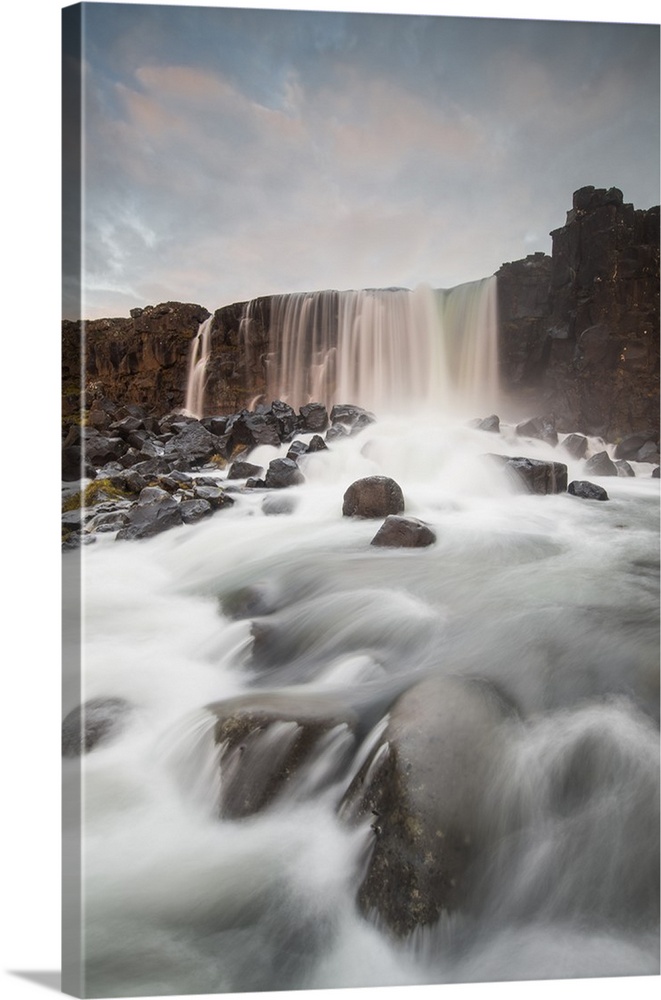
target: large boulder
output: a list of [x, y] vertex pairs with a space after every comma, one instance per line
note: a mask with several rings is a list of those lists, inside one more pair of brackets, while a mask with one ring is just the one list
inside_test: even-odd
[[218, 451], [218, 439], [207, 430], [198, 420], [188, 420], [172, 425], [177, 432], [164, 446], [163, 457], [178, 468], [183, 470], [204, 464]]
[[448, 677], [431, 677], [410, 688], [393, 704], [385, 731], [353, 780], [340, 807], [340, 815], [349, 822], [370, 822], [374, 834], [373, 849], [367, 870], [357, 895], [362, 911], [373, 914], [397, 936], [404, 937], [417, 927], [434, 924], [442, 912], [460, 908], [464, 899], [469, 868], [481, 851], [488, 849], [490, 826], [483, 807], [502, 748], [503, 722], [511, 712], [491, 686], [485, 682]]
[[402, 513], [406, 506], [401, 488], [392, 478], [383, 476], [371, 476], [356, 481], [349, 486], [344, 495], [342, 512], [344, 516], [352, 516], [366, 518], [381, 518]]
[[651, 431], [640, 431], [625, 436], [618, 443], [615, 448], [614, 457], [617, 459], [635, 459], [637, 454], [641, 448], [649, 442], [656, 443], [658, 452], [658, 434]]
[[227, 474], [227, 480], [235, 480], [246, 479], [252, 477], [259, 477], [264, 471], [262, 467], [246, 461], [237, 461], [232, 463]]
[[[215, 742], [220, 748], [221, 788], [221, 816], [234, 819], [251, 815], [265, 808], [286, 792], [294, 794], [299, 779], [309, 792], [335, 780], [346, 767], [356, 745], [355, 730], [358, 720], [344, 705], [327, 696], [319, 695], [294, 696], [274, 691], [243, 696], [207, 706], [217, 719], [214, 731]], [[314, 763], [318, 765], [312, 773], [306, 766]]]
[[618, 472], [617, 468], [605, 450], [592, 455], [586, 462], [584, 468], [585, 473], [597, 476], [617, 476]]
[[389, 515], [370, 543], [375, 546], [386, 547], [426, 547], [436, 542], [436, 534], [423, 522], [415, 518], [395, 515]]
[[517, 488], [536, 494], [553, 494], [563, 492], [567, 489], [567, 466], [563, 463], [546, 461], [519, 456], [513, 457], [494, 454], [488, 457], [500, 464]]
[[587, 452], [588, 442], [587, 438], [583, 435], [575, 433], [570, 433], [562, 442], [562, 446], [572, 458], [580, 460], [584, 458]]
[[140, 493], [140, 498], [128, 515], [128, 523], [117, 533], [116, 540], [130, 540], [150, 538], [168, 529], [183, 524], [180, 506], [166, 491], [156, 487], [152, 488], [148, 487]]
[[609, 499], [607, 492], [603, 487], [588, 481], [574, 481], [569, 484], [567, 491], [570, 495], [585, 499], [604, 501]]
[[327, 428], [329, 423], [328, 413], [326, 407], [322, 404], [313, 402], [302, 406], [299, 411], [300, 415], [299, 427], [301, 431], [308, 432], [319, 433]]
[[333, 427], [340, 425], [348, 430], [350, 434], [356, 434], [370, 424], [375, 422], [376, 418], [374, 414], [359, 406], [347, 404], [337, 404], [331, 409], [330, 420]]
[[497, 414], [493, 414], [476, 422], [476, 429], [492, 433], [500, 433], [500, 420]]
[[106, 743], [119, 733], [131, 706], [124, 699], [116, 697], [91, 699], [69, 712], [62, 723], [62, 754], [66, 757], [77, 757], [94, 749], [97, 745]]
[[266, 487], [270, 489], [280, 489], [285, 488], [305, 482], [305, 478], [294, 460], [288, 458], [272, 460], [269, 465], [264, 482]]
[[555, 417], [551, 415], [534, 417], [517, 425], [516, 430], [517, 435], [539, 439], [552, 445], [556, 445], [558, 441], [558, 437], [556, 426]]

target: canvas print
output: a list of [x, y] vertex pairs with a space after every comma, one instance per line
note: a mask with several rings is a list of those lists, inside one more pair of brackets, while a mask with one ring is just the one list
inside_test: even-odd
[[84, 2], [63, 9], [64, 132], [62, 390], [64, 991], [80, 997], [154, 996], [659, 975], [659, 25]]

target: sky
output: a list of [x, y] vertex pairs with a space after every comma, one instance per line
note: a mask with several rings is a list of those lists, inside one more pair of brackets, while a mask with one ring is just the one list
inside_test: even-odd
[[[563, 225], [575, 188], [618, 186], [637, 208], [659, 203], [659, 25], [540, 21], [392, 14], [84, 3], [83, 7], [84, 316], [126, 316], [131, 308], [169, 300], [196, 302], [211, 308], [267, 294], [321, 289], [429, 285], [445, 288], [493, 274], [503, 262], [552, 248], [549, 231]], [[79, 306], [65, 302], [65, 314], [74, 318]]]

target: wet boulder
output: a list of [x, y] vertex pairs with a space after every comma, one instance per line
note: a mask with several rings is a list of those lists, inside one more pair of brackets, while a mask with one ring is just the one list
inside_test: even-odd
[[217, 510], [234, 505], [234, 499], [221, 488], [216, 485], [201, 485], [195, 484], [193, 490], [193, 499], [202, 500], [209, 503], [212, 508]]
[[489, 415], [489, 417], [479, 420], [476, 425], [476, 429], [492, 433], [500, 433], [500, 422], [499, 417], [495, 414]]
[[328, 413], [326, 407], [322, 404], [313, 402], [302, 406], [299, 411], [300, 415], [299, 425], [299, 429], [304, 432], [320, 433], [328, 428], [329, 422]]
[[328, 446], [324, 440], [320, 435], [316, 434], [311, 439], [307, 447], [306, 454], [309, 454], [324, 450], [328, 450]]
[[569, 484], [567, 491], [569, 494], [584, 499], [605, 501], [609, 499], [607, 492], [603, 487], [588, 481], [574, 481]]
[[572, 458], [579, 460], [583, 459], [587, 453], [588, 441], [584, 435], [573, 433], [568, 435], [562, 442], [562, 446]]
[[132, 540], [150, 538], [164, 531], [183, 523], [180, 505], [167, 492], [156, 487], [149, 487], [141, 492], [138, 502], [131, 508], [128, 514], [128, 523], [117, 533], [116, 540]]
[[228, 471], [227, 476], [227, 480], [235, 480], [246, 479], [252, 477], [260, 477], [263, 472], [263, 467], [244, 461], [237, 461], [232, 463]]
[[330, 420], [333, 428], [340, 426], [344, 428], [351, 434], [355, 434], [362, 430], [366, 427], [375, 422], [376, 418], [374, 414], [359, 406], [346, 404], [337, 404], [331, 409]]
[[96, 467], [102, 466], [111, 461], [117, 461], [128, 451], [128, 443], [122, 437], [108, 437], [97, 434], [91, 434], [86, 437], [85, 446], [85, 458]]
[[299, 422], [299, 417], [290, 405], [280, 400], [272, 401], [269, 411], [276, 420], [279, 436], [283, 442], [291, 439], [297, 431]]
[[218, 451], [218, 440], [198, 420], [188, 420], [182, 423], [174, 423], [170, 426], [176, 433], [164, 446], [163, 457], [177, 468], [184, 470], [201, 465], [208, 461]]
[[659, 459], [659, 447], [657, 443], [653, 441], [647, 441], [636, 453], [634, 460], [645, 463], [658, 463]]
[[208, 710], [215, 716], [214, 741], [220, 749], [221, 789], [221, 815], [226, 818], [237, 819], [255, 814], [286, 794], [294, 799], [298, 793], [309, 794], [335, 781], [347, 766], [356, 746], [355, 728], [358, 722], [351, 710], [331, 697], [323, 695], [298, 695], [267, 692], [242, 696], [208, 706]]
[[653, 478], [659, 478], [660, 474], [660, 470], [661, 471], [659, 466], [658, 466], [653, 469], [651, 476]]
[[405, 508], [404, 497], [400, 486], [392, 478], [383, 476], [371, 476], [356, 481], [349, 486], [344, 495], [342, 512], [344, 516], [352, 516], [364, 518], [381, 518], [402, 513]]
[[287, 453], [286, 457], [295, 462], [302, 455], [307, 453], [308, 449], [308, 445], [306, 441], [301, 440], [293, 441]]
[[586, 462], [584, 468], [585, 473], [597, 476], [617, 476], [618, 472], [617, 468], [605, 450], [592, 455]]
[[635, 477], [635, 471], [627, 460], [616, 460], [614, 463], [616, 467], [618, 477]]
[[546, 461], [519, 456], [513, 457], [494, 454], [487, 456], [500, 465], [518, 489], [522, 489], [530, 493], [543, 495], [564, 492], [567, 487], [567, 466], [563, 463]]
[[558, 436], [555, 423], [555, 416], [549, 415], [535, 417], [521, 423], [516, 426], [516, 433], [520, 436], [536, 438], [552, 445], [558, 444]]
[[656, 444], [656, 450], [658, 453], [658, 433], [651, 431], [641, 431], [630, 434], [622, 438], [615, 447], [614, 456], [617, 459], [635, 459], [641, 448], [650, 443]]
[[213, 513], [213, 508], [210, 502], [201, 498], [182, 500], [179, 505], [182, 522], [185, 524], [193, 524], [209, 516]]
[[425, 679], [400, 696], [391, 709], [386, 729], [352, 782], [340, 807], [340, 816], [350, 823], [369, 822], [374, 833], [371, 857], [357, 897], [361, 910], [387, 926], [397, 937], [405, 937], [417, 927], [434, 924], [442, 912], [461, 908], [466, 897], [470, 866], [482, 852], [488, 850], [491, 827], [483, 807], [503, 746], [504, 722], [512, 713], [489, 683], [443, 676]]
[[389, 515], [371, 542], [371, 545], [383, 547], [403, 547], [408, 548], [429, 546], [436, 541], [436, 536], [429, 526], [422, 521], [415, 518], [395, 515]]
[[271, 460], [269, 465], [264, 482], [266, 488], [273, 489], [281, 489], [300, 484], [306, 481], [296, 462], [289, 458]]
[[107, 743], [119, 733], [131, 708], [130, 704], [122, 698], [111, 697], [91, 699], [69, 712], [62, 723], [62, 753], [64, 757], [74, 758], [92, 750], [98, 745]]

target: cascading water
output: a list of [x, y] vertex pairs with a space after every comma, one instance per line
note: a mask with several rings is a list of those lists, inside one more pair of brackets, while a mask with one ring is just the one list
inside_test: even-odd
[[[603, 479], [609, 502], [517, 493], [483, 454], [490, 452], [567, 462], [570, 480], [583, 478], [583, 462], [542, 441], [522, 439], [504, 422], [499, 436], [475, 428], [453, 410], [458, 395], [489, 383], [494, 351], [480, 339], [492, 289], [482, 289], [476, 306], [471, 290], [332, 293], [283, 297], [275, 311], [279, 363], [272, 368], [273, 395], [300, 400], [334, 386], [335, 399], [373, 407], [378, 421], [299, 460], [306, 482], [286, 491], [294, 512], [267, 517], [263, 490], [236, 488], [234, 506], [142, 542], [115, 542], [111, 533], [63, 560], [66, 574], [82, 559], [84, 606], [83, 697], [124, 699], [132, 709], [116, 736], [83, 757], [84, 995], [101, 997], [658, 974], [659, 747], [658, 740], [658, 486], [649, 465], [632, 462], [636, 477]], [[346, 796], [365, 766], [371, 776], [383, 762], [398, 696], [421, 680], [482, 685], [510, 707], [492, 731], [477, 727], [461, 700], [449, 721], [462, 738], [456, 773], [437, 777], [449, 782], [466, 822], [490, 847], [477, 853], [457, 906], [400, 938], [393, 938], [376, 915], [359, 907], [356, 894], [379, 836], [380, 816], [354, 824], [347, 820]], [[342, 496], [353, 480], [370, 475], [393, 476], [403, 488], [407, 513], [432, 525], [438, 541], [427, 549], [378, 549], [370, 544], [380, 522], [342, 517]], [[232, 745], [230, 729], [216, 742], [218, 719], [243, 700], [265, 711], [276, 706], [277, 723]], [[294, 758], [305, 719], [329, 715], [295, 776], [268, 796], [273, 769]], [[475, 774], [459, 763], [475, 744], [488, 759], [485, 786], [474, 793]], [[423, 417], [396, 414], [408, 401], [446, 399]], [[290, 446], [254, 448], [249, 461], [265, 466]], [[436, 335], [459, 326], [475, 331], [461, 341]], [[416, 347], [403, 354], [394, 332], [404, 329]], [[74, 677], [67, 687], [65, 711], [78, 702]], [[65, 780], [77, 780], [76, 763], [64, 760]], [[485, 388], [471, 415], [488, 413]], [[204, 470], [223, 483], [227, 472]]]
[[278, 296], [272, 300], [267, 369], [267, 398], [284, 400], [296, 407], [311, 401], [321, 401], [328, 405], [349, 400], [375, 412], [453, 411], [478, 405], [494, 408], [498, 402], [496, 278], [492, 277], [446, 290], [435, 290], [423, 285], [414, 290], [390, 289], [337, 292], [329, 291]]
[[206, 372], [211, 350], [211, 327], [213, 316], [209, 316], [200, 326], [191, 346], [187, 379], [185, 403], [185, 411], [191, 415], [200, 418], [204, 412], [204, 401], [206, 378]]

